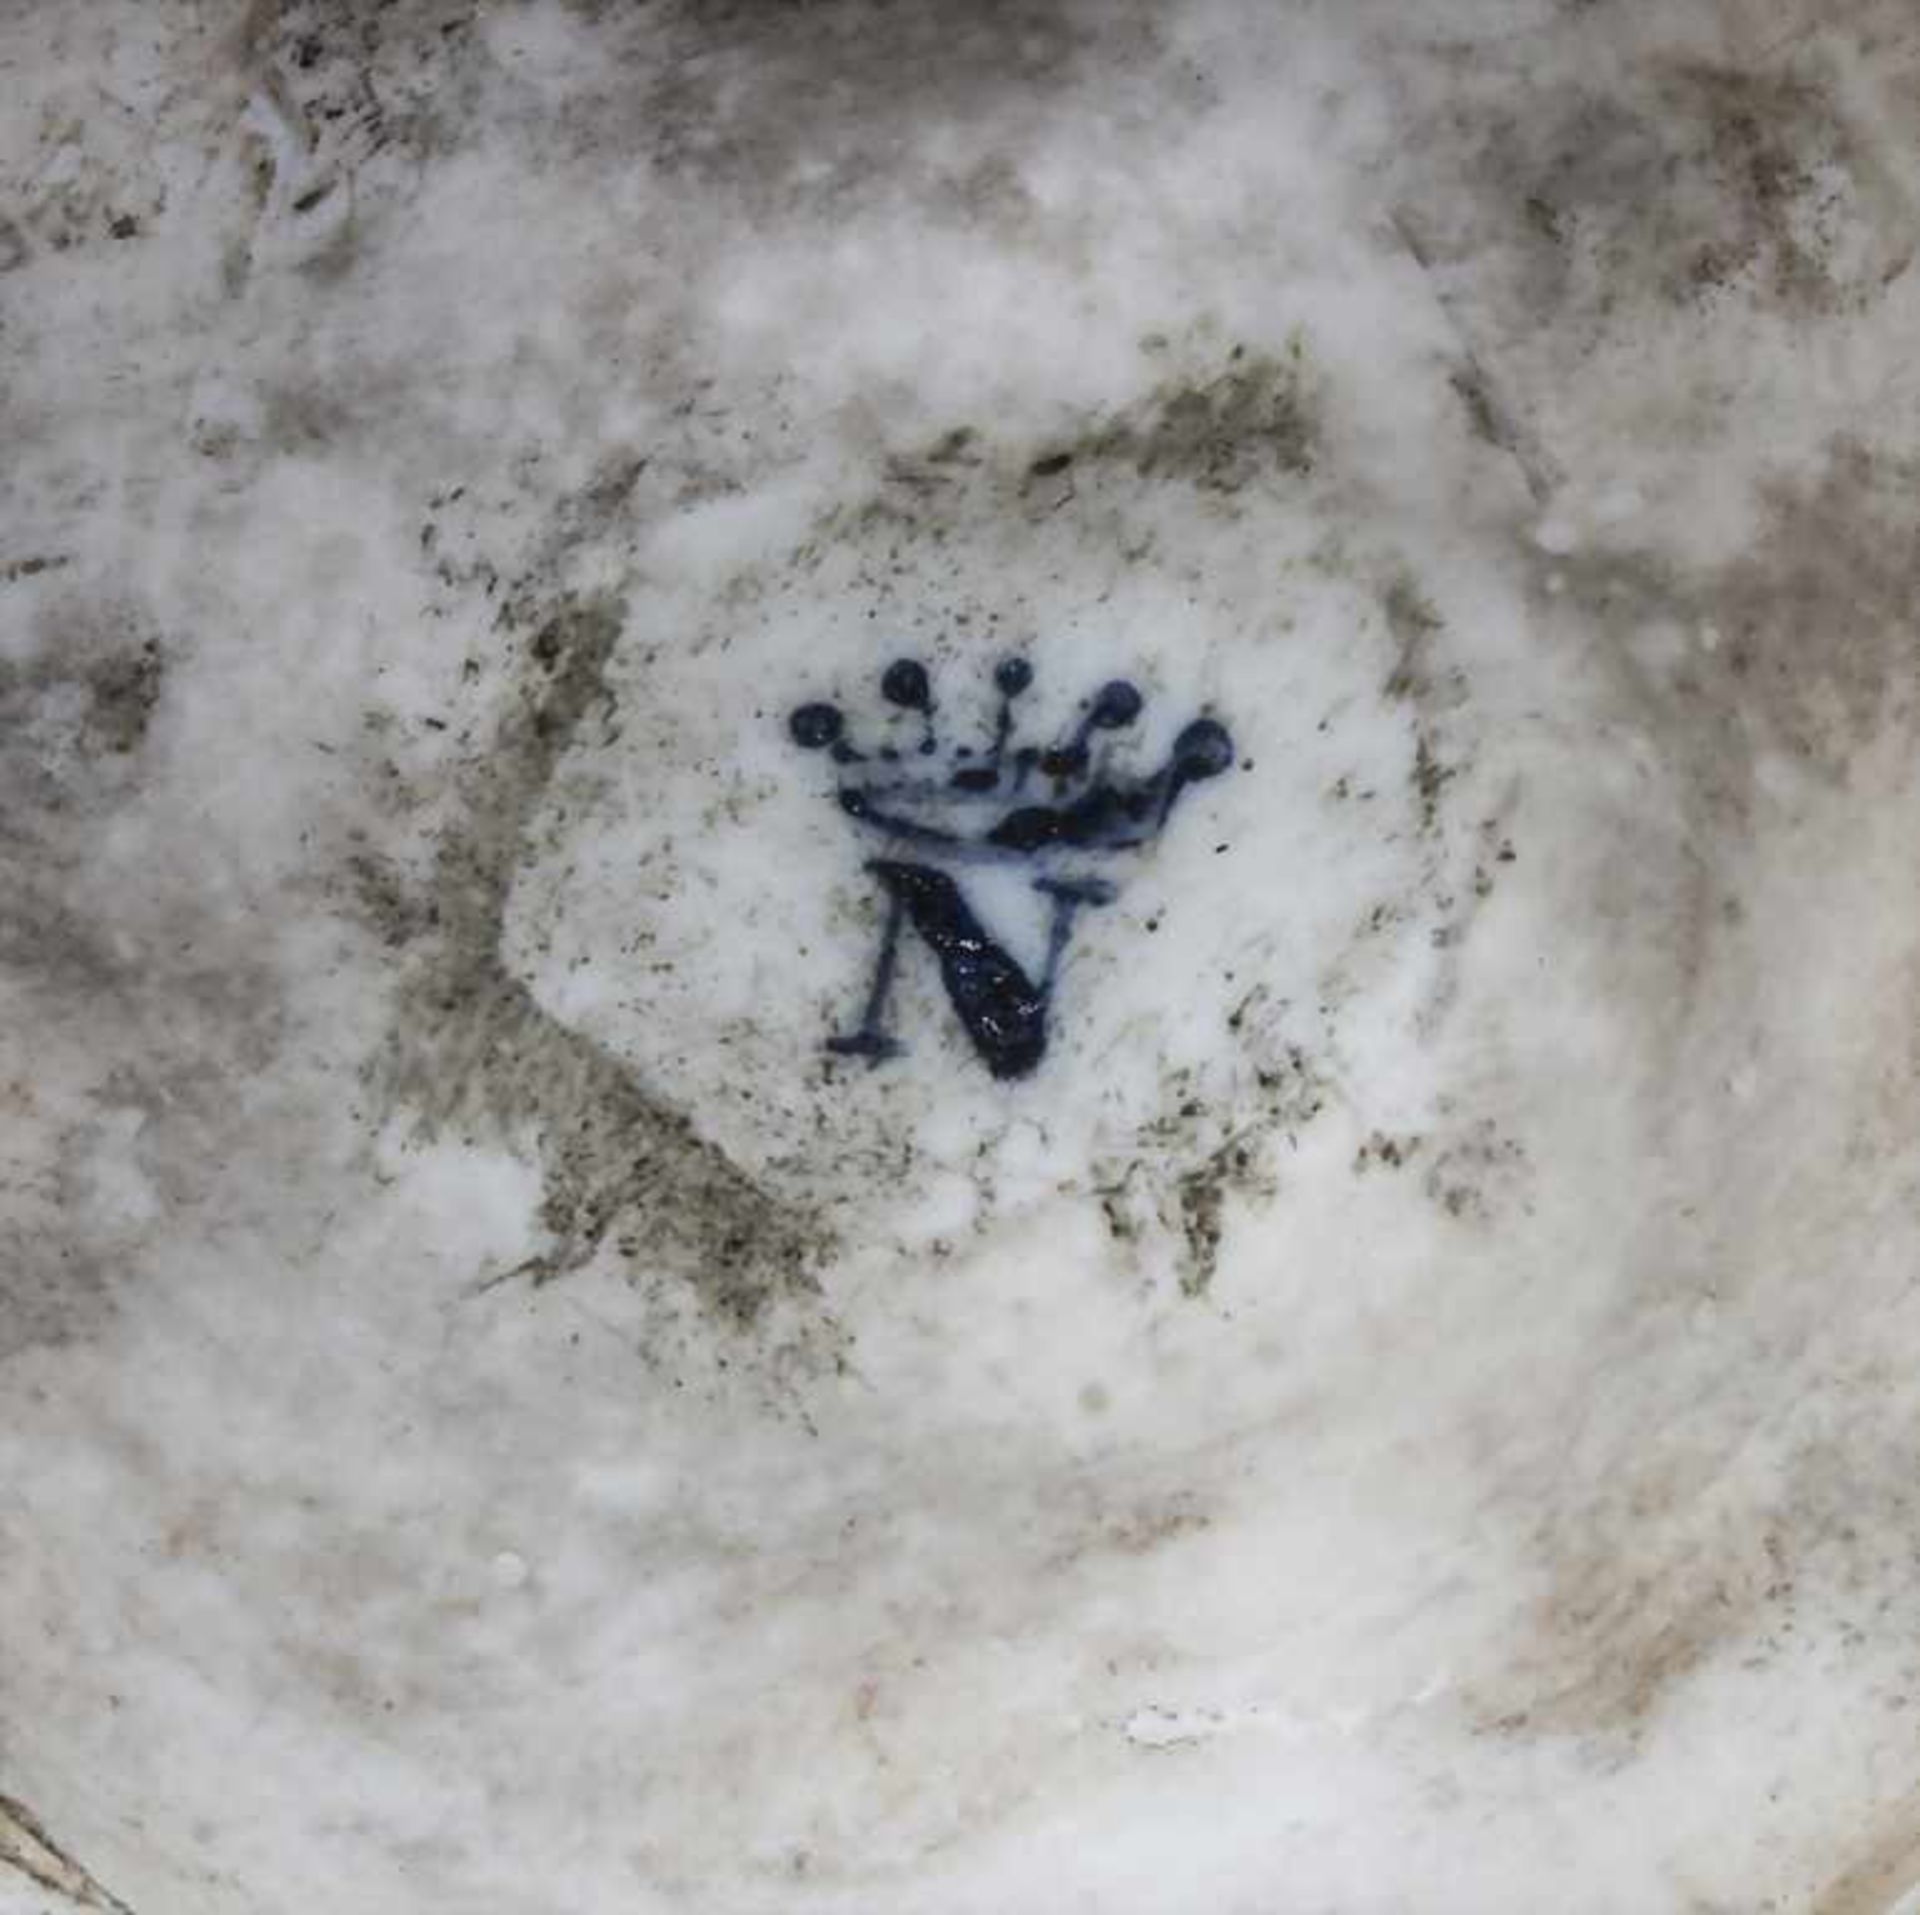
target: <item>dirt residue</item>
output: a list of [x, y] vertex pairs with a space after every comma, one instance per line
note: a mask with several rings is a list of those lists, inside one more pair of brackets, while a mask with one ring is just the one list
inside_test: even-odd
[[1504, 1216], [1523, 1189], [1528, 1167], [1524, 1148], [1488, 1118], [1465, 1124], [1437, 1145], [1422, 1183], [1427, 1199], [1454, 1221], [1493, 1222]]
[[30, 1084], [17, 1080], [0, 1085], [0, 1119], [23, 1143], [0, 1152], [0, 1190], [5, 1196], [5, 1218], [0, 1223], [0, 1363], [31, 1349], [60, 1347], [83, 1341], [111, 1316], [113, 1305], [112, 1268], [108, 1247], [97, 1233], [82, 1229], [72, 1213], [84, 1182], [87, 1142], [85, 1125], [65, 1124], [39, 1136], [36, 1148], [25, 1144], [27, 1124], [46, 1120]]
[[[1825, 77], [1696, 62], [1652, 66], [1614, 96], [1564, 95], [1523, 133], [1508, 158], [1520, 205], [1515, 227], [1535, 254], [1534, 286], [1574, 289], [1588, 268], [1606, 265], [1669, 303], [1693, 304], [1704, 294], [1730, 293], [1790, 312], [1815, 315], [1873, 295], [1912, 236]], [[1872, 227], [1880, 241], [1863, 261], [1846, 231], [1855, 220]]]
[[1075, 1484], [1063, 1498], [1058, 1517], [1070, 1540], [1049, 1553], [1042, 1567], [1051, 1574], [1115, 1557], [1144, 1558], [1211, 1530], [1214, 1521], [1193, 1491], [1181, 1488], [1151, 1489], [1135, 1493], [1117, 1506], [1106, 1504], [1092, 1484]]
[[[1654, 548], [1557, 560], [1541, 616], [1581, 624], [1618, 694], [1616, 733], [1630, 738], [1663, 805], [1641, 807], [1587, 874], [1590, 923], [1634, 927], [1603, 954], [1602, 986], [1638, 1020], [1638, 1057], [1622, 1060], [1644, 1082], [1649, 1135], [1684, 1121], [1698, 1069], [1728, 1069], [1725, 1030], [1747, 1018], [1757, 946], [1738, 895], [1742, 871], [1777, 823], [1866, 784], [1875, 746], [1919, 731], [1920, 557], [1912, 537], [1920, 474], [1906, 459], [1839, 438], [1810, 472], [1762, 482], [1753, 533], [1734, 559], [1704, 568]], [[1714, 1366], [1696, 1321], [1716, 1287], [1757, 1285], [1773, 1256], [1764, 1199], [1744, 1190], [1721, 1201], [1715, 1165], [1746, 1166], [1780, 1113], [1728, 1108], [1727, 1135], [1695, 1136], [1685, 1198], [1654, 1185], [1631, 1195], [1633, 1241], [1618, 1303], [1591, 1355], [1591, 1381], [1567, 1401], [1568, 1452], [1501, 1495], [1514, 1511], [1544, 1511], [1524, 1545], [1545, 1581], [1491, 1715], [1508, 1731], [1636, 1739], [1695, 1672], [1739, 1642], [1745, 1654], [1794, 1621], [1797, 1586], [1861, 1575], [1872, 1536], [1902, 1533], [1912, 1512], [1873, 1506], [1912, 1474], [1907, 1459], [1872, 1463], [1864, 1424], [1856, 1453], [1826, 1473], [1771, 1422], [1779, 1398], [1747, 1400], [1737, 1348]], [[1431, 1195], [1463, 1226], [1499, 1218], [1525, 1197], [1526, 1166], [1491, 1132], [1430, 1173]], [[1638, 1419], [1610, 1400], [1630, 1376]], [[1766, 1476], [1742, 1476], [1742, 1456], [1768, 1456]]]
[[1650, 1048], [1666, 1055], [1684, 1041], [1714, 965], [1748, 933], [1737, 878], [1745, 848], [1799, 781], [1808, 795], [1846, 791], [1878, 742], [1920, 734], [1920, 554], [1910, 530], [1920, 505], [1920, 464], [1839, 436], [1809, 468], [1761, 480], [1753, 534], [1734, 558], [1713, 567], [1690, 566], [1661, 546], [1616, 547], [1541, 563], [1540, 618], [1575, 630], [1612, 683], [1616, 730], [1646, 752], [1671, 797], [1672, 812], [1657, 841], [1621, 842], [1595, 863], [1589, 890], [1598, 921], [1642, 924], [1630, 988], [1644, 1000]]
[[1280, 476], [1304, 477], [1314, 469], [1319, 433], [1314, 395], [1303, 350], [1297, 345], [1283, 356], [1233, 348], [1223, 369], [1209, 376], [1171, 378], [1154, 387], [1141, 401], [1091, 428], [1081, 440], [1048, 446], [1028, 466], [1029, 479], [1054, 480], [1103, 461], [1123, 465], [1145, 480], [1185, 482], [1209, 494], [1230, 495]]
[[761, 0], [679, 0], [659, 17], [623, 21], [615, 8], [594, 10], [610, 55], [641, 89], [632, 118], [609, 115], [604, 138], [623, 141], [642, 131], [650, 161], [672, 177], [730, 189], [757, 206], [833, 202], [852, 192], [877, 191], [910, 168], [937, 201], [943, 186], [971, 198], [979, 192], [980, 168], [962, 160], [956, 174], [923, 158], [928, 131], [937, 128], [964, 153], [976, 128], [991, 120], [1004, 169], [1019, 128], [1071, 83], [1087, 31], [1058, 0], [988, 0], [960, 11], [924, 5], [832, 0], [797, 8]]
[[1714, 704], [1736, 704], [1763, 724], [1777, 746], [1828, 780], [1843, 781], [1858, 746], [1889, 730], [1912, 730], [1920, 709], [1915, 669], [1920, 662], [1920, 552], [1911, 530], [1920, 507], [1920, 462], [1877, 453], [1845, 438], [1832, 443], [1824, 472], [1808, 486], [1774, 482], [1763, 491], [1763, 522], [1747, 552], [1712, 582], [1702, 605], [1716, 642], [1696, 666], [1687, 689]]
[[[1712, 55], [1679, 55], [1650, 32], [1638, 49], [1611, 33], [1603, 52], [1573, 31], [1562, 44], [1528, 42], [1523, 76], [1513, 47], [1479, 42], [1444, 74], [1420, 74], [1416, 93], [1438, 103], [1403, 146], [1421, 157], [1402, 188], [1401, 227], [1421, 264], [1441, 271], [1441, 294], [1475, 347], [1501, 355], [1538, 346], [1552, 363], [1573, 370], [1600, 339], [1619, 339], [1638, 322], [1744, 311], [1805, 322], [1868, 308], [1913, 259], [1920, 223], [1896, 170], [1881, 157], [1886, 131], [1867, 122], [1848, 68], [1885, 59], [1852, 46], [1848, 22], [1837, 20], [1774, 56], [1733, 36]], [[1485, 439], [1512, 445], [1505, 379], [1489, 384], [1471, 352], [1461, 394]]]
[[1130, 1248], [1156, 1243], [1167, 1247], [1182, 1295], [1199, 1298], [1211, 1289], [1223, 1252], [1230, 1199], [1270, 1199], [1278, 1189], [1277, 1146], [1291, 1145], [1324, 1108], [1328, 1093], [1324, 1078], [1303, 1049], [1278, 1036], [1276, 1006], [1244, 1005], [1229, 1033], [1244, 1061], [1234, 1093], [1222, 1100], [1199, 1097], [1191, 1073], [1177, 1070], [1168, 1078], [1164, 1110], [1094, 1165], [1092, 1188], [1111, 1239]]
[[[254, 6], [241, 41], [243, 63], [276, 93], [313, 156], [294, 193], [332, 190], [337, 179], [381, 171], [384, 155], [421, 159], [486, 141], [520, 143], [544, 165], [654, 170], [673, 191], [720, 195], [758, 217], [846, 205], [851, 198], [891, 194], [910, 176], [923, 204], [954, 218], [1017, 228], [1026, 216], [1017, 163], [1021, 132], [1074, 82], [1089, 34], [1073, 9], [1057, 0], [982, 0], [964, 10], [869, 0], [671, 0], [646, 8], [584, 0], [559, 10], [532, 54], [467, 0], [404, 0], [372, 7], [349, 0], [297, 0], [283, 7]], [[1144, 39], [1146, 28], [1108, 17], [1100, 42], [1110, 55]]]
[[1912, 1796], [1878, 1819], [1880, 1827], [1847, 1867], [1827, 1881], [1810, 1902], [1809, 1915], [1893, 1915], [1920, 1880], [1920, 1795]]
[[[1756, 532], [1738, 557], [1713, 571], [1693, 572], [1655, 551], [1622, 551], [1559, 563], [1554, 568], [1561, 593], [1595, 621], [1622, 669], [1637, 715], [1670, 746], [1720, 819], [1744, 819], [1757, 752], [1777, 751], [1823, 782], [1842, 785], [1862, 745], [1920, 724], [1920, 619], [1920, 552], [1910, 531], [1920, 504], [1920, 463], [1839, 437], [1811, 477], [1763, 481]], [[1686, 641], [1670, 669], [1649, 668], [1634, 657], [1638, 636], [1661, 621]]]
[[1430, 838], [1439, 834], [1445, 789], [1461, 773], [1462, 765], [1447, 755], [1442, 741], [1446, 717], [1465, 703], [1468, 689], [1464, 672], [1442, 662], [1440, 643], [1445, 621], [1410, 576], [1392, 577], [1381, 594], [1381, 605], [1395, 649], [1395, 659], [1381, 691], [1385, 700], [1406, 706], [1413, 725], [1413, 753], [1408, 777], [1414, 809], [1422, 832]]
[[133, 621], [112, 613], [74, 619], [52, 616], [43, 621], [43, 643], [24, 661], [0, 660], [0, 782], [12, 820], [17, 826], [20, 806], [64, 809], [105, 794], [117, 774], [99, 760], [130, 756], [145, 741], [164, 687], [165, 660], [158, 638], [126, 629]]
[[[136, 612], [123, 604], [62, 593], [42, 609], [33, 652], [0, 663], [0, 869], [8, 904], [0, 916], [0, 966], [19, 1011], [30, 1007], [34, 1036], [19, 1075], [0, 1082], [0, 1362], [25, 1350], [86, 1340], [112, 1315], [113, 1270], [125, 1260], [130, 1233], [97, 1220], [88, 1201], [92, 1167], [104, 1142], [98, 1104], [128, 1110], [154, 1045], [151, 1033], [170, 1029], [173, 1010], [197, 1012], [195, 984], [218, 965], [187, 937], [171, 940], [160, 955], [134, 963], [84, 892], [101, 831], [138, 795], [147, 741], [166, 681], [167, 654]], [[76, 1063], [70, 1044], [81, 1037], [121, 1062], [91, 1098], [79, 1093], [80, 1080], [101, 1075]], [[182, 1080], [168, 1108], [167, 1121], [192, 1127], [203, 1115], [196, 1085]], [[244, 986], [233, 998], [235, 1028], [253, 1006]], [[57, 1062], [74, 1065], [74, 1081], [66, 1081]]]
[[[1791, 1628], [1794, 1588], [1781, 1531], [1750, 1508], [1725, 1473], [1735, 1447], [1654, 1438], [1629, 1446], [1592, 1493], [1572, 1499], [1551, 1481], [1510, 1489], [1514, 1507], [1539, 1510], [1530, 1550], [1552, 1570], [1546, 1589], [1526, 1610], [1501, 1677], [1478, 1692], [1480, 1730], [1492, 1735], [1576, 1737], [1630, 1746], [1638, 1741], [1681, 1684], [1726, 1645], [1768, 1619]], [[1587, 1405], [1569, 1403], [1566, 1448], [1549, 1468], [1564, 1473], [1590, 1419]]]
[[[1401, 575], [1391, 580], [1382, 595], [1382, 607], [1395, 648], [1395, 660], [1382, 689], [1388, 699], [1430, 703], [1442, 689], [1442, 670], [1437, 661], [1437, 640], [1445, 625], [1439, 613], [1411, 578]], [[1444, 677], [1452, 702], [1458, 703], [1465, 693], [1457, 673], [1449, 672]]]
[[1280, 353], [1235, 346], [1224, 354], [1196, 339], [1155, 353], [1151, 365], [1174, 353], [1184, 362], [1111, 410], [1085, 412], [1069, 427], [1038, 441], [989, 436], [965, 424], [945, 429], [921, 447], [888, 455], [879, 488], [856, 502], [838, 506], [817, 524], [807, 552], [850, 540], [886, 548], [889, 564], [900, 555], [891, 546], [907, 534], [941, 544], [958, 518], [1000, 518], [1031, 525], [1105, 505], [1148, 498], [1162, 485], [1190, 485], [1228, 514], [1254, 495], [1301, 484], [1315, 471], [1321, 444], [1319, 382], [1304, 342], [1298, 339]]
[[514, 1144], [530, 1138], [546, 1182], [541, 1218], [553, 1241], [525, 1270], [538, 1283], [578, 1268], [610, 1239], [634, 1264], [673, 1269], [721, 1317], [745, 1327], [777, 1296], [813, 1288], [812, 1266], [828, 1246], [818, 1225], [760, 1190], [680, 1113], [649, 1093], [631, 1069], [591, 1038], [558, 1022], [508, 968], [502, 949], [512, 884], [528, 852], [527, 834], [564, 753], [592, 714], [611, 707], [607, 667], [622, 628], [621, 610], [611, 602], [568, 600], [514, 616], [526, 633], [524, 686], [464, 783], [457, 821], [445, 831], [427, 889], [417, 895], [389, 868], [363, 855], [352, 866], [362, 907], [389, 943], [409, 947], [411, 970], [398, 998], [392, 1036], [376, 1075], [390, 1103], [414, 1114], [423, 1131]]
[[1668, 289], [1681, 298], [1691, 289], [1744, 285], [1752, 295], [1789, 311], [1820, 313], [1878, 290], [1892, 261], [1882, 257], [1864, 274], [1846, 259], [1839, 227], [1847, 199], [1881, 198], [1881, 186], [1829, 85], [1805, 75], [1687, 61], [1662, 76], [1661, 97], [1689, 133], [1677, 155], [1682, 166], [1697, 169], [1701, 188], [1697, 226], [1677, 223], [1671, 240], [1677, 272]]

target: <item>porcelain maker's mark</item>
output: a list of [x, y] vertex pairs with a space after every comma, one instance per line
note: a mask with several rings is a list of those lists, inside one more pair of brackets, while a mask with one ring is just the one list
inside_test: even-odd
[[[1235, 749], [1226, 728], [1211, 717], [1197, 717], [1179, 733], [1164, 764], [1141, 776], [1115, 765], [1104, 735], [1123, 733], [1137, 721], [1145, 700], [1132, 682], [1115, 678], [1086, 699], [1071, 731], [1047, 747], [1016, 743], [1013, 708], [1033, 679], [1027, 660], [1010, 656], [994, 672], [1000, 703], [992, 739], [981, 748], [962, 744], [940, 762], [932, 685], [922, 663], [898, 659], [881, 676], [882, 697], [919, 720], [918, 736], [906, 752], [894, 743], [866, 752], [852, 744], [838, 706], [808, 702], [790, 713], [789, 735], [805, 749], [824, 752], [839, 769], [838, 802], [846, 816], [883, 843], [884, 853], [866, 862], [886, 895], [886, 918], [858, 1025], [828, 1041], [830, 1051], [879, 1063], [903, 1049], [887, 1018], [903, 930], [908, 924], [936, 957], [949, 1002], [989, 1072], [1003, 1080], [1025, 1077], [1047, 1052], [1049, 1011], [1077, 912], [1112, 902], [1117, 888], [1098, 868], [1157, 839], [1185, 788], [1230, 769]], [[1048, 938], [1040, 974], [1032, 978], [986, 929], [964, 888], [968, 871], [986, 865], [1021, 865], [1033, 870], [1032, 885], [1049, 903]]]

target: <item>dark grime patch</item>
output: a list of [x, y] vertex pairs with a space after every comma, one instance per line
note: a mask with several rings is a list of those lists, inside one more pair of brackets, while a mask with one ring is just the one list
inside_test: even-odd
[[[1715, 59], [1650, 50], [1625, 62], [1548, 54], [1530, 46], [1525, 86], [1516, 87], [1512, 50], [1482, 43], [1442, 90], [1448, 107], [1407, 146], [1421, 154], [1420, 172], [1407, 178], [1401, 223], [1424, 267], [1471, 267], [1471, 335], [1503, 350], [1535, 340], [1578, 357], [1643, 314], [1738, 308], [1806, 321], [1870, 306], [1911, 259], [1920, 230], [1844, 75], [1848, 61], [1878, 59], [1861, 48], [1841, 52], [1850, 34], [1837, 24], [1830, 51], [1814, 43], [1789, 60], [1745, 63], [1730, 48]], [[1462, 394], [1483, 437], [1504, 444], [1511, 421], [1476, 367]]]
[[376, 1073], [389, 1102], [414, 1113], [423, 1131], [514, 1144], [530, 1136], [545, 1180], [541, 1219], [553, 1243], [523, 1269], [538, 1284], [583, 1266], [610, 1238], [630, 1260], [662, 1265], [684, 1278], [707, 1307], [734, 1326], [747, 1327], [775, 1297], [813, 1290], [812, 1267], [829, 1246], [820, 1228], [755, 1185], [680, 1113], [651, 1094], [628, 1067], [595, 1040], [557, 1021], [509, 969], [502, 951], [509, 902], [531, 825], [564, 754], [590, 714], [613, 703], [606, 672], [623, 624], [620, 609], [608, 601], [567, 599], [516, 620], [531, 626], [526, 684], [463, 786], [459, 819], [443, 834], [425, 898], [416, 900], [377, 861], [359, 860], [355, 873], [363, 908], [390, 942], [408, 944], [413, 967], [398, 996], [393, 1031]]
[[1440, 830], [1443, 793], [1462, 767], [1442, 756], [1440, 735], [1445, 716], [1465, 702], [1468, 686], [1461, 670], [1440, 664], [1439, 643], [1445, 621], [1410, 577], [1394, 576], [1380, 596], [1396, 657], [1382, 689], [1385, 699], [1408, 706], [1413, 718], [1414, 750], [1408, 778], [1421, 831], [1431, 837]]
[[1314, 467], [1320, 431], [1303, 357], [1297, 349], [1281, 357], [1235, 347], [1224, 370], [1209, 379], [1171, 379], [1153, 390], [1141, 403], [1095, 429], [1080, 447], [1055, 449], [1032, 468], [1064, 471], [1066, 462], [1114, 461], [1131, 467], [1142, 479], [1183, 481], [1209, 493], [1232, 495], [1262, 480], [1280, 476], [1305, 477]]
[[[270, 948], [257, 923], [217, 894], [222, 858], [186, 833], [146, 830], [144, 808], [167, 805], [172, 764], [162, 723], [176, 671], [190, 669], [191, 646], [158, 630], [143, 605], [59, 580], [33, 618], [34, 649], [0, 663], [0, 871], [9, 903], [0, 916], [0, 974], [14, 1013], [0, 1087], [0, 1362], [36, 1349], [87, 1344], [106, 1331], [128, 1286], [150, 1280], [154, 1234], [204, 1201], [216, 1170], [243, 1152], [240, 1081], [254, 1088], [282, 1045], [287, 1012]], [[122, 830], [144, 849], [137, 859], [112, 848]]]
[[[1880, 737], [1920, 730], [1913, 666], [1920, 655], [1920, 561], [1909, 531], [1920, 502], [1920, 466], [1844, 436], [1832, 441], [1814, 474], [1762, 482], [1756, 534], [1736, 558], [1712, 570], [1689, 570], [1650, 550], [1602, 553], [1556, 563], [1564, 597], [1598, 626], [1640, 717], [1691, 772], [1711, 813], [1730, 820], [1745, 814], [1757, 745], [1785, 754], [1802, 772], [1831, 784], [1844, 784], [1862, 749]], [[1673, 662], [1651, 667], [1635, 650], [1642, 632], [1664, 620], [1694, 641]]]
[[53, 806], [63, 811], [94, 796], [108, 797], [117, 784], [116, 768], [100, 761], [128, 757], [144, 743], [163, 690], [166, 661], [158, 640], [126, 630], [131, 621], [118, 614], [49, 617], [44, 623], [45, 644], [23, 661], [0, 660], [0, 782], [17, 827], [21, 807]]
[[1303, 340], [1297, 336], [1279, 353], [1237, 345], [1224, 355], [1191, 342], [1179, 350], [1185, 363], [1118, 407], [1088, 412], [1040, 440], [996, 440], [966, 425], [943, 431], [917, 450], [892, 452], [883, 463], [883, 483], [870, 495], [841, 503], [819, 519], [803, 553], [850, 541], [890, 547], [908, 534], [940, 545], [957, 522], [974, 516], [1030, 525], [1053, 517], [1072, 500], [1140, 503], [1168, 485], [1190, 485], [1229, 517], [1254, 499], [1290, 494], [1314, 475], [1322, 457], [1321, 380]]
[[1237, 1095], [1219, 1102], [1200, 1097], [1192, 1073], [1178, 1069], [1168, 1077], [1164, 1111], [1137, 1130], [1124, 1149], [1095, 1165], [1092, 1190], [1111, 1240], [1136, 1250], [1158, 1242], [1170, 1259], [1183, 1297], [1203, 1298], [1213, 1286], [1225, 1242], [1228, 1199], [1270, 1200], [1280, 1188], [1275, 1165], [1278, 1144], [1297, 1146], [1298, 1137], [1321, 1113], [1329, 1097], [1325, 1080], [1303, 1049], [1279, 1035], [1282, 1011], [1259, 996], [1244, 1003], [1228, 1030], [1241, 1059]]

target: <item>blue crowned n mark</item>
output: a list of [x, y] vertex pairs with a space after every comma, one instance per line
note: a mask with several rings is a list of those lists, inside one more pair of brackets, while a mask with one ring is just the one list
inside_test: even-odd
[[[825, 752], [838, 771], [837, 799], [844, 814], [881, 843], [882, 854], [866, 862], [888, 900], [881, 941], [858, 1025], [828, 1041], [830, 1051], [879, 1063], [902, 1049], [887, 1020], [903, 928], [910, 926], [936, 957], [947, 997], [980, 1058], [995, 1077], [1012, 1080], [1030, 1074], [1044, 1058], [1056, 982], [1077, 911], [1110, 903], [1117, 889], [1099, 868], [1152, 842], [1166, 826], [1182, 791], [1231, 768], [1235, 746], [1223, 724], [1198, 716], [1179, 733], [1164, 764], [1138, 775], [1115, 766], [1108, 739], [1134, 725], [1145, 701], [1133, 683], [1116, 678], [1095, 690], [1066, 734], [1044, 746], [1017, 743], [1013, 710], [1034, 676], [1026, 659], [1008, 656], [994, 670], [999, 709], [990, 742], [958, 748], [939, 765], [932, 682], [920, 661], [902, 657], [885, 668], [880, 687], [884, 700], [920, 720], [914, 748], [857, 749], [836, 705], [802, 704], [788, 718], [789, 735], [804, 749]], [[1025, 866], [1050, 909], [1045, 961], [1032, 977], [984, 927], [964, 886], [969, 873], [984, 865]]]

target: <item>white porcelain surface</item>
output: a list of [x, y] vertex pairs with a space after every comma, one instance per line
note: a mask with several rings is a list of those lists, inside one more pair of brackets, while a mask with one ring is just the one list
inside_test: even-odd
[[[741, 1914], [1884, 1915], [1920, 1884], [1920, 873], [1916, 776], [1920, 27], [1901, 4], [1128, 4], [142, 5], [53, 0], [0, 14], [0, 1798], [0, 1910], [195, 1915]], [[947, 743], [991, 733], [993, 664], [1027, 655], [1040, 732], [1116, 673], [1146, 691], [1133, 766], [1207, 711], [1239, 748], [1075, 920], [1038, 1070], [993, 1079], [909, 939], [893, 1013], [904, 1054], [870, 1068], [822, 1049], [856, 1015], [882, 921], [862, 833], [786, 715], [824, 697], [877, 736], [888, 660], [927, 661]], [[1019, 962], [1038, 965], [1047, 908], [1016, 864], [977, 892]]]

